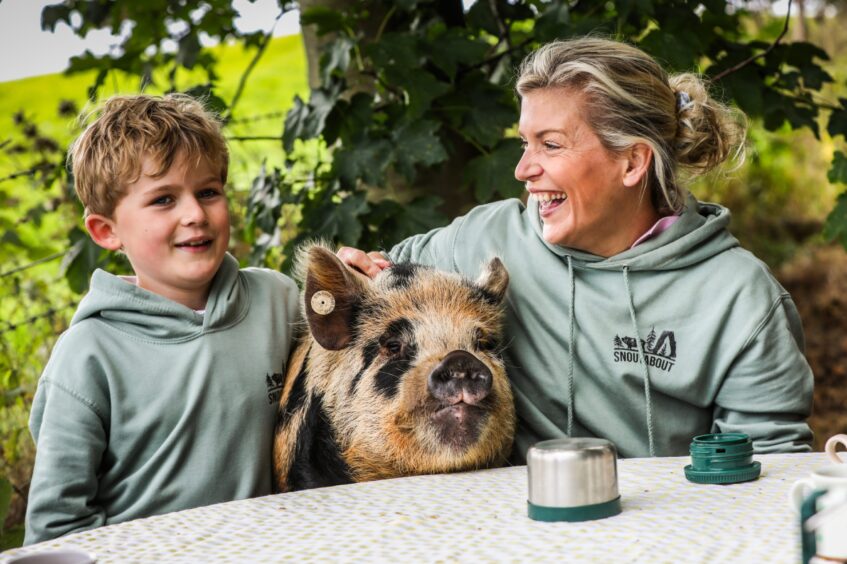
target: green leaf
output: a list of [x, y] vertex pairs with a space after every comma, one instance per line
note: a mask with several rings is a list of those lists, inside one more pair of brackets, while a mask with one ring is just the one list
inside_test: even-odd
[[13, 490], [12, 485], [8, 479], [0, 475], [0, 531], [3, 531], [3, 524], [4, 524], [10, 508]]
[[409, 100], [407, 114], [409, 118], [414, 119], [420, 116], [430, 107], [433, 100], [439, 96], [450, 90], [450, 86], [440, 81], [429, 72], [418, 70], [413, 72], [405, 71], [399, 72], [395, 71], [387, 73], [388, 79], [403, 88], [407, 93]]
[[843, 183], [847, 184], [847, 157], [842, 151], [836, 151], [833, 157], [832, 165], [827, 175], [829, 182], [834, 183]]
[[836, 240], [847, 250], [847, 192], [843, 192], [838, 196], [836, 204], [834, 208], [827, 218], [823, 230], [823, 236], [829, 241]]
[[324, 83], [329, 82], [330, 76], [336, 71], [343, 76], [349, 66], [350, 60], [350, 53], [355, 44], [351, 39], [344, 37], [340, 37], [327, 45], [324, 53], [321, 59], [321, 78]]
[[92, 274], [101, 262], [101, 258], [105, 251], [94, 243], [83, 230], [75, 227], [68, 236], [72, 243], [71, 248], [63, 258], [60, 269], [67, 280], [70, 287], [75, 293], [83, 293], [88, 289], [89, 281]]
[[371, 206], [371, 211], [368, 216], [368, 226], [372, 233], [372, 238], [368, 247], [373, 249], [388, 247], [408, 237], [429, 231], [434, 228], [445, 225], [449, 219], [437, 209], [444, 202], [436, 196], [427, 196], [418, 198], [403, 204], [387, 199]]
[[20, 238], [16, 231], [12, 230], [8, 230], [4, 232], [4, 233], [0, 242], [7, 244], [25, 248], [26, 246]]
[[847, 138], [847, 98], [843, 98], [839, 99], [841, 106], [833, 111], [830, 115], [827, 130], [831, 137], [835, 137], [841, 135]]
[[178, 45], [177, 62], [188, 69], [192, 69], [197, 61], [198, 54], [200, 53], [201, 47], [197, 33], [188, 33], [178, 40]]
[[474, 193], [478, 202], [484, 203], [492, 200], [495, 192], [506, 198], [519, 196], [524, 189], [523, 184], [515, 179], [514, 170], [520, 155], [520, 141], [513, 138], [508, 138], [501, 141], [494, 151], [471, 160], [468, 164], [464, 174], [464, 182], [474, 187]]
[[327, 203], [315, 209], [313, 213], [309, 214], [310, 222], [308, 226], [310, 235], [337, 241], [350, 246], [357, 246], [363, 230], [362, 222], [358, 218], [368, 212], [369, 208], [364, 193], [356, 193], [348, 196], [338, 203], [332, 202]]
[[311, 95], [309, 103], [305, 105], [299, 96], [295, 96], [292, 109], [286, 115], [283, 138], [283, 146], [286, 152], [292, 152], [295, 139], [307, 140], [318, 137], [323, 131], [327, 117], [334, 107], [344, 86], [342, 81], [333, 81], [328, 87], [313, 89]]
[[227, 103], [213, 92], [213, 85], [209, 83], [195, 86], [184, 91], [184, 94], [188, 95], [200, 101], [206, 109], [220, 116], [224, 114], [228, 108]]
[[70, 25], [71, 8], [61, 3], [57, 4], [54, 4], [44, 7], [41, 14], [41, 26], [42, 30], [47, 31], [54, 32], [57, 24], [61, 22], [64, 22]]
[[431, 38], [427, 46], [432, 63], [444, 72], [451, 80], [455, 75], [459, 65], [470, 65], [481, 61], [487, 51], [488, 47], [485, 43], [467, 37], [454, 27], [444, 33]]
[[334, 32], [342, 31], [346, 24], [346, 19], [342, 11], [322, 6], [315, 6], [301, 12], [300, 21], [301, 26], [313, 25], [317, 26], [317, 31], [318, 35], [323, 35]]
[[410, 182], [414, 182], [416, 165], [431, 166], [447, 159], [448, 155], [436, 133], [440, 126], [439, 122], [422, 120], [403, 125], [395, 129], [391, 136], [394, 142], [394, 160], [396, 169]]
[[374, 140], [366, 139], [350, 147], [345, 147], [335, 153], [333, 164], [333, 171], [337, 174], [343, 189], [354, 189], [357, 185], [357, 181], [361, 180], [368, 184], [378, 185], [383, 183], [385, 171], [391, 162], [392, 146], [388, 139]]
[[550, 41], [557, 38], [566, 37], [569, 30], [570, 18], [570, 9], [568, 3], [563, 2], [561, 3], [553, 3], [547, 7], [536, 21], [534, 29], [534, 33], [538, 41], [543, 42]]
[[519, 114], [511, 97], [511, 92], [505, 88], [492, 84], [481, 77], [481, 73], [469, 73], [450, 95], [439, 99], [438, 105], [447, 117], [448, 122], [474, 142], [486, 148], [493, 147], [503, 138], [504, 130], [514, 124]]
[[[771, 113], [775, 107], [765, 104], [763, 97], [765, 87], [761, 84], [762, 80], [758, 73], [752, 65], [742, 68], [727, 75], [721, 80], [720, 84], [731, 98], [735, 100], [739, 107], [747, 114], [753, 116], [762, 116], [766, 107]], [[768, 89], [770, 93], [774, 91]]]

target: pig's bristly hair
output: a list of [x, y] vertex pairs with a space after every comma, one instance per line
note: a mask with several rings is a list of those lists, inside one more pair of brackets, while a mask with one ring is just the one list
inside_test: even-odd
[[[287, 379], [304, 378], [301, 387], [307, 395], [300, 410], [287, 415], [288, 424], [279, 425], [275, 442], [275, 471], [280, 489], [288, 490], [287, 473], [300, 449], [292, 446], [304, 435], [299, 428], [308, 420], [303, 409], [312, 404], [308, 398], [320, 395], [324, 419], [331, 423], [337, 446], [353, 480], [359, 481], [408, 475], [485, 467], [505, 463], [511, 447], [515, 421], [512, 396], [498, 346], [479, 348], [475, 335], [480, 329], [496, 344], [502, 335], [503, 300], [509, 277], [499, 260], [486, 264], [475, 282], [422, 265], [396, 264], [371, 281], [341, 266], [327, 244], [313, 242], [297, 251], [295, 273], [305, 291], [307, 282], [333, 288], [350, 284], [358, 302], [352, 341], [338, 349], [328, 350], [314, 344], [313, 336], [305, 335], [287, 369]], [[478, 433], [476, 441], [461, 447], [444, 444], [438, 427], [429, 428], [433, 412], [444, 407], [428, 394], [427, 376], [450, 350], [467, 350], [476, 356], [494, 375], [486, 415], [473, 421]], [[398, 355], [414, 349], [415, 354], [379, 375], [395, 359], [384, 345], [389, 327], [396, 327], [399, 319], [405, 329], [390, 339], [400, 339]], [[286, 402], [294, 386], [287, 382], [280, 402]], [[319, 272], [309, 272], [316, 258], [320, 263]], [[397, 378], [389, 387], [386, 376]], [[302, 460], [295, 465], [302, 472]]]

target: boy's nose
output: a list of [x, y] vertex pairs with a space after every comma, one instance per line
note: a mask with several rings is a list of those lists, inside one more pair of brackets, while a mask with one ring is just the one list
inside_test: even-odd
[[191, 225], [199, 223], [204, 224], [207, 222], [207, 217], [205, 208], [194, 198], [187, 198], [185, 201], [182, 212], [182, 223], [186, 225]]

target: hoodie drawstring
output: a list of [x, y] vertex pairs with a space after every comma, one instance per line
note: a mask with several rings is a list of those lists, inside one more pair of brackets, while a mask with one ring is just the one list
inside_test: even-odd
[[572, 437], [573, 431], [574, 409], [574, 381], [575, 337], [575, 285], [573, 267], [571, 257], [567, 255], [567, 260], [570, 285], [570, 310], [569, 321], [570, 325], [569, 350], [568, 385], [568, 406], [567, 435]]
[[622, 271], [628, 300], [630, 315], [637, 344], [644, 375], [644, 389], [646, 404], [646, 413], [649, 448], [649, 457], [655, 456], [653, 430], [651, 391], [649, 371], [647, 361], [642, 342], [639, 335], [633, 299], [629, 284], [628, 278], [629, 266], [624, 266]]

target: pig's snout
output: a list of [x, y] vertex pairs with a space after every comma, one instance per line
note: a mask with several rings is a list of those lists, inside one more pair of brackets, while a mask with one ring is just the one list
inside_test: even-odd
[[492, 375], [487, 366], [467, 351], [455, 350], [446, 355], [430, 374], [428, 378], [428, 391], [436, 399], [452, 405], [462, 402], [472, 405], [479, 403], [490, 393], [492, 385]]

